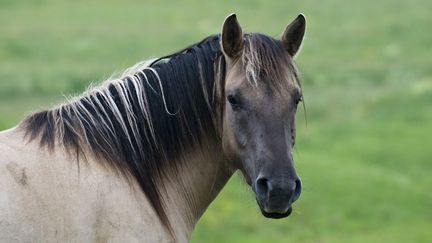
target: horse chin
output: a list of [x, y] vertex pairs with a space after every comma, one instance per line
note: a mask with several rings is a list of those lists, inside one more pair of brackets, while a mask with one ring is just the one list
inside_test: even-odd
[[270, 213], [266, 212], [262, 209], [261, 208], [261, 213], [262, 213], [264, 217], [274, 219], [279, 219], [288, 217], [292, 212], [292, 207], [289, 207], [287, 211], [284, 213]]

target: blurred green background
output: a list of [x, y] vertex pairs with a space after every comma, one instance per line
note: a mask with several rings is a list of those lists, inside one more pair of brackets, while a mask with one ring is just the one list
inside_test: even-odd
[[28, 113], [64, 101], [62, 94], [74, 94], [82, 92], [92, 81], [99, 81], [141, 60], [174, 52], [211, 34], [217, 33], [225, 16], [235, 11], [245, 31], [261, 32], [277, 37], [285, 26], [301, 12], [306, 15], [308, 22], [307, 33], [302, 51], [296, 60], [302, 74], [308, 121], [306, 125], [302, 108], [297, 116], [298, 134], [295, 156], [297, 169], [303, 180], [304, 190], [292, 216], [281, 221], [262, 218], [250, 189], [235, 175], [196, 227], [192, 242], [432, 242], [432, 151], [431, 147], [432, 123], [432, 0], [368, 0], [356, 1], [334, 0], [321, 1], [257, 0], [227, 1], [120, 1], [0, 0], [0, 130], [12, 127]]

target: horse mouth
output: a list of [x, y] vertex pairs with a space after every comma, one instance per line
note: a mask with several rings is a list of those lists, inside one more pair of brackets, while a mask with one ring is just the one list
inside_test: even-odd
[[292, 212], [292, 207], [289, 207], [287, 211], [284, 213], [270, 213], [266, 212], [262, 209], [261, 208], [261, 213], [262, 213], [264, 217], [268, 218], [277, 219], [285, 218], [289, 216]]

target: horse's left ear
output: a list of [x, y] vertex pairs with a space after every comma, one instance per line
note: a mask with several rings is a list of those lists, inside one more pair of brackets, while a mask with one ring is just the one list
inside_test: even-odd
[[282, 34], [281, 37], [281, 41], [283, 45], [288, 52], [292, 57], [294, 57], [300, 48], [305, 33], [306, 23], [305, 15], [301, 14], [287, 26], [285, 30]]

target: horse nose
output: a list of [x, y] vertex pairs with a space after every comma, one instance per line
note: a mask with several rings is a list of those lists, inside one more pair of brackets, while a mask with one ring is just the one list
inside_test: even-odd
[[273, 179], [266, 177], [258, 177], [255, 183], [256, 192], [258, 199], [268, 205], [269, 208], [279, 208], [289, 206], [297, 200], [300, 196], [302, 188], [302, 184], [300, 179], [298, 178], [287, 180]]

